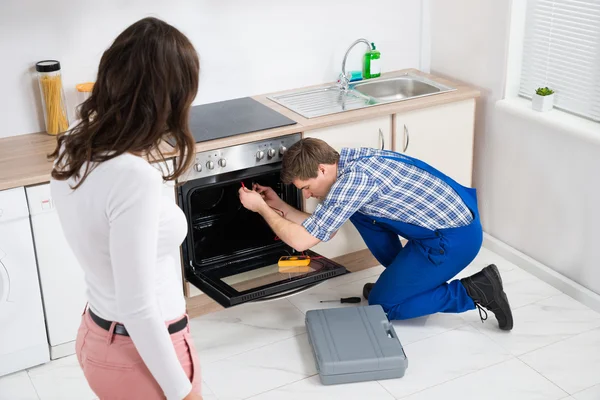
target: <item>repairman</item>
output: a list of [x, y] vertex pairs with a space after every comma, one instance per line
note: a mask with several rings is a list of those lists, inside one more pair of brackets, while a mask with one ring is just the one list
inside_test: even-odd
[[[357, 228], [369, 249], [379, 262], [386, 268], [377, 281], [364, 285], [363, 294], [370, 304], [381, 305], [390, 320], [414, 318], [439, 312], [458, 313], [478, 308], [482, 319], [488, 318], [485, 309], [494, 313], [501, 330], [512, 330], [513, 317], [498, 269], [493, 263], [470, 277], [448, 281], [469, 265], [479, 252], [482, 244], [482, 232], [475, 189], [465, 187], [423, 161], [398, 153], [367, 148], [353, 149], [345, 148], [339, 153], [325, 142], [314, 138], [306, 138], [289, 148], [283, 159], [281, 178], [283, 182], [293, 184], [302, 191], [305, 198], [314, 197], [322, 201], [311, 215], [295, 209], [281, 200], [271, 188], [255, 185], [252, 189], [240, 188], [239, 195], [244, 207], [261, 215], [279, 238], [298, 251], [303, 251], [333, 237], [338, 229], [349, 219]], [[408, 240], [404, 247], [398, 236]]]

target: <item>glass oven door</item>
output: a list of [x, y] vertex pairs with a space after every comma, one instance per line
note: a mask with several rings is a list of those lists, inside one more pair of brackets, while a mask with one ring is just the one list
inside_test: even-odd
[[290, 255], [289, 251], [281, 247], [209, 268], [196, 271], [188, 280], [225, 307], [231, 306], [283, 293], [308, 286], [333, 277], [347, 273], [344, 267], [311, 251], [304, 252], [312, 258], [308, 267], [309, 271], [295, 272], [280, 271], [278, 261], [280, 257]]

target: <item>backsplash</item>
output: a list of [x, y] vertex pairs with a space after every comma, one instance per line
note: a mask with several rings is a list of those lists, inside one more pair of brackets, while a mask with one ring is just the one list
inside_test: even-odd
[[[190, 38], [201, 56], [201, 76], [199, 92], [194, 104], [201, 104], [322, 83], [336, 79], [345, 50], [359, 36], [376, 42], [382, 53], [382, 71], [419, 67], [421, 44], [421, 0], [392, 1], [385, 0], [368, 9], [369, 18], [360, 17], [360, 10], [365, 7], [364, 1], [350, 0], [342, 6], [336, 3], [313, 0], [298, 2], [278, 2], [259, 0], [251, 2], [233, 1], [136, 1], [77, 2], [64, 0], [54, 2], [7, 0], [0, 7], [0, 54], [4, 55], [0, 68], [3, 79], [0, 85], [0, 116], [4, 122], [0, 131], [0, 138], [44, 130], [39, 92], [32, 68], [36, 61], [51, 58], [61, 62], [70, 119], [75, 116], [75, 107], [81, 100], [74, 87], [78, 83], [94, 80], [97, 66], [102, 53], [125, 27], [146, 16], [155, 16], [173, 24]], [[361, 69], [361, 50], [355, 48], [348, 61], [348, 69]]]

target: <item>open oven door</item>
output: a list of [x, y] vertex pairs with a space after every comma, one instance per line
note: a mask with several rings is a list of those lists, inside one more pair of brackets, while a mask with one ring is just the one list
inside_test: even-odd
[[230, 262], [224, 265], [216, 265], [211, 268], [195, 269], [191, 268], [186, 275], [188, 281], [193, 284], [224, 307], [228, 307], [250, 301], [265, 300], [280, 297], [305, 290], [325, 280], [348, 272], [344, 267], [311, 251], [305, 252], [311, 259], [308, 272], [280, 272], [278, 265], [278, 259], [291, 253], [281, 249], [275, 249], [269, 252]]

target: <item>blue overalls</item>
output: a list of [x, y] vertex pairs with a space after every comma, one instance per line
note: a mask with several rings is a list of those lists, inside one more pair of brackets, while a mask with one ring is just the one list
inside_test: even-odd
[[[465, 227], [432, 230], [407, 223], [370, 216], [357, 212], [349, 219], [358, 230], [369, 249], [379, 262], [386, 268], [377, 281], [369, 295], [369, 304], [380, 304], [391, 320], [409, 319], [439, 312], [458, 313], [473, 309], [476, 306], [459, 280], [448, 281], [469, 265], [479, 252], [483, 236], [478, 209], [475, 189], [464, 187], [434, 168], [417, 159], [398, 154], [394, 157], [382, 157], [411, 164], [441, 179], [456, 191], [473, 215], [473, 221]], [[408, 241], [403, 248], [398, 236], [405, 237]]]

